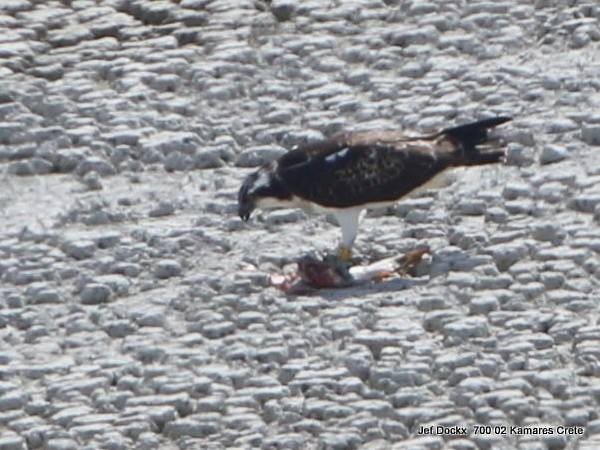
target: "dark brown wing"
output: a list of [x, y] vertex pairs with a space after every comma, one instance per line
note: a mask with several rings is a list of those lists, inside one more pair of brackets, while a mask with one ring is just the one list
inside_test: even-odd
[[294, 150], [283, 156], [278, 162], [277, 175], [293, 195], [323, 206], [343, 208], [371, 203], [395, 201], [426, 182], [452, 164], [454, 147], [450, 142], [434, 139], [415, 139], [399, 138], [393, 142], [387, 139], [372, 141], [372, 136], [364, 139], [356, 135], [345, 135], [333, 140]]
[[292, 194], [324, 206], [341, 208], [397, 200], [428, 181], [449, 166], [490, 164], [500, 162], [505, 152], [492, 147], [492, 151], [477, 146], [488, 141], [488, 130], [511, 120], [510, 117], [499, 116], [445, 129], [432, 135], [411, 138], [394, 131], [368, 131], [342, 134], [328, 141], [312, 144], [288, 153], [277, 162], [277, 176]]

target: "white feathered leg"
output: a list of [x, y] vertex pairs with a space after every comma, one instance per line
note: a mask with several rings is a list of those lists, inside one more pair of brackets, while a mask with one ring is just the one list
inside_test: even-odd
[[338, 248], [337, 257], [343, 261], [350, 261], [351, 257], [351, 252], [352, 246], [356, 238], [359, 224], [365, 210], [358, 208], [349, 208], [334, 212], [334, 215], [341, 228], [342, 236], [340, 244]]

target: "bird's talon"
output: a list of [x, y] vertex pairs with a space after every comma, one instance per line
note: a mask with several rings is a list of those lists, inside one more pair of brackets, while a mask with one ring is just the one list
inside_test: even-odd
[[342, 246], [340, 246], [337, 253], [337, 259], [341, 262], [347, 263], [351, 263], [352, 261], [352, 253], [350, 248]]

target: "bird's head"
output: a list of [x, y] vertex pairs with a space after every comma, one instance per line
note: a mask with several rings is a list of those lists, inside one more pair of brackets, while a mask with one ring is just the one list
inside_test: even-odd
[[247, 176], [242, 185], [238, 193], [238, 214], [243, 221], [248, 221], [252, 212], [255, 208], [256, 204], [256, 186], [255, 186], [260, 175], [260, 170]]
[[240, 189], [238, 195], [238, 214], [243, 221], [248, 221], [253, 210], [258, 207], [263, 208], [268, 208], [285, 206], [285, 203], [291, 199], [291, 195], [281, 182], [275, 173], [274, 166], [271, 164], [264, 166], [247, 176]]

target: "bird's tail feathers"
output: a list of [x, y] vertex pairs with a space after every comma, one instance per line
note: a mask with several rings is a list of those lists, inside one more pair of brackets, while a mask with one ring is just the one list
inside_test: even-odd
[[483, 151], [478, 150], [470, 154], [465, 156], [460, 165], [480, 165], [491, 164], [500, 162], [504, 159], [505, 155], [505, 150]]
[[504, 151], [496, 149], [502, 144], [502, 140], [492, 139], [488, 136], [488, 129], [492, 128], [512, 120], [512, 117], [498, 116], [493, 118], [485, 119], [475, 122], [445, 129], [440, 132], [440, 135], [446, 136], [452, 139], [456, 143], [457, 148], [464, 160], [461, 164], [474, 165], [494, 163], [500, 161], [504, 155]]

